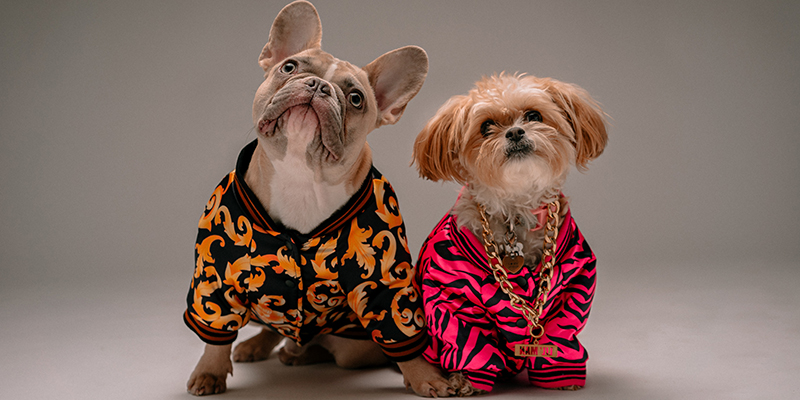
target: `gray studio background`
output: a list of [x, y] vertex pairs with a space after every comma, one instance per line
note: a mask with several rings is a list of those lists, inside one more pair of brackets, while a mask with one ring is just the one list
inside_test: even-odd
[[[579, 398], [788, 398], [798, 395], [800, 247], [797, 231], [800, 218], [800, 7], [796, 1], [316, 1], [323, 25], [323, 50], [362, 66], [387, 51], [411, 43], [425, 48], [431, 60], [427, 81], [398, 124], [374, 131], [369, 138], [377, 165], [397, 190], [414, 259], [425, 236], [453, 203], [458, 186], [423, 181], [409, 164], [413, 140], [428, 118], [452, 95], [464, 93], [484, 74], [521, 71], [579, 84], [590, 92], [610, 116], [610, 144], [585, 174], [572, 171], [565, 193], [571, 197], [574, 216], [599, 258], [597, 298], [583, 338], [591, 355], [587, 388], [577, 393], [554, 393], [512, 384], [498, 389], [499, 396]], [[0, 355], [0, 382], [4, 398], [187, 398], [183, 386], [203, 347], [181, 321], [193, 260], [196, 222], [216, 183], [233, 168], [239, 149], [253, 139], [251, 101], [263, 74], [256, 61], [283, 1], [4, 1], [0, 3]], [[274, 362], [237, 366], [225, 398], [303, 397], [332, 398], [413, 398], [402, 391], [402, 377], [390, 370], [346, 372], [327, 366], [284, 368]]]

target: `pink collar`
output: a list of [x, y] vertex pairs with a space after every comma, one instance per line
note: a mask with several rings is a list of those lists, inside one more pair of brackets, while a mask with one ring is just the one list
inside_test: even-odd
[[536, 216], [538, 221], [536, 227], [529, 230], [532, 232], [543, 229], [548, 215], [548, 205], [546, 203], [535, 209], [530, 210], [531, 213]]

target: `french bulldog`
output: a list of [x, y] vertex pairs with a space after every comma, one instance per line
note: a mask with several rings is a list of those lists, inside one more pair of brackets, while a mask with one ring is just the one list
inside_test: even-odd
[[[420, 356], [428, 340], [420, 296], [411, 283], [414, 275], [396, 199], [389, 183], [372, 165], [372, 153], [365, 139], [373, 129], [398, 122], [408, 102], [419, 92], [427, 74], [428, 58], [420, 47], [408, 46], [385, 53], [362, 69], [321, 50], [321, 23], [315, 7], [306, 1], [296, 1], [284, 7], [272, 24], [268, 41], [258, 60], [266, 75], [255, 95], [252, 118], [258, 138], [241, 152], [235, 169], [218, 185], [200, 221], [196, 250], [196, 266], [183, 320], [207, 345], [187, 383], [187, 390], [196, 396], [225, 392], [227, 375], [232, 373], [232, 363], [265, 360], [282, 340], [287, 339], [278, 356], [284, 364], [295, 365], [331, 361], [346, 369], [396, 362], [404, 377], [404, 384], [420, 396], [448, 396], [454, 393], [439, 369]], [[262, 332], [231, 349], [239, 329], [250, 321], [263, 325]]]

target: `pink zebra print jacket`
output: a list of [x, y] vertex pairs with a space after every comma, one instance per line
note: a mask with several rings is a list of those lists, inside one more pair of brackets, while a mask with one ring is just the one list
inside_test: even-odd
[[[529, 343], [527, 323], [519, 311], [511, 307], [509, 297], [502, 292], [489, 267], [486, 253], [481, 241], [466, 229], [458, 229], [456, 217], [449, 213], [437, 225], [422, 246], [416, 268], [417, 283], [422, 293], [427, 323], [431, 341], [423, 354], [428, 361], [449, 373], [460, 372], [479, 390], [491, 391], [497, 382], [527, 370], [529, 382], [537, 387], [556, 388], [573, 385], [584, 386], [588, 354], [576, 336], [586, 325], [595, 288], [595, 257], [568, 211], [559, 232], [552, 288], [541, 317], [545, 333], [539, 343], [557, 346], [557, 357], [526, 358], [514, 356], [514, 345]], [[524, 267], [516, 274], [508, 274], [515, 292], [531, 304], [537, 292], [540, 263], [536, 268]]]

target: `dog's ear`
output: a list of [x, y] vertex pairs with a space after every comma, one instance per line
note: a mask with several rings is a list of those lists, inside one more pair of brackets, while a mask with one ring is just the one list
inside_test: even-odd
[[454, 96], [444, 104], [430, 120], [416, 138], [412, 155], [412, 164], [416, 163], [420, 176], [435, 181], [446, 180], [444, 181], [454, 180], [465, 185], [466, 179], [466, 173], [459, 159], [461, 148], [465, 133], [463, 131], [467, 125], [467, 118], [472, 102], [471, 98], [466, 96]]
[[576, 160], [576, 167], [580, 170], [585, 170], [589, 162], [601, 155], [608, 141], [604, 115], [598, 103], [590, 97], [586, 91], [576, 85], [566, 83], [551, 79], [546, 86], [547, 91], [558, 105], [566, 112], [568, 120], [575, 134]]
[[422, 48], [415, 46], [407, 46], [389, 52], [379, 57], [362, 69], [367, 73], [377, 101], [378, 111], [378, 118], [376, 127], [393, 124], [399, 120], [408, 102], [419, 92], [426, 78], [428, 69], [428, 58], [426, 53]]
[[293, 54], [312, 48], [321, 48], [321, 41], [322, 31], [320, 19], [314, 6], [306, 1], [299, 0], [291, 3], [284, 7], [275, 19], [271, 28], [268, 42], [263, 49], [259, 59], [259, 65], [266, 71]]

